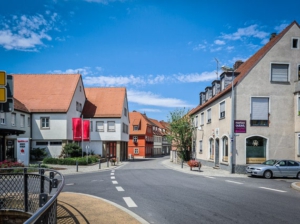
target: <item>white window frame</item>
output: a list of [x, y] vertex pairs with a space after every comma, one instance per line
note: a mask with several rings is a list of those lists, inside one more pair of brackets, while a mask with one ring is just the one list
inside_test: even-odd
[[200, 125], [204, 125], [204, 113], [203, 111], [200, 115]]
[[[270, 97], [264, 96], [254, 96], [250, 98], [250, 115], [251, 113], [250, 120], [250, 125], [253, 126], [262, 126], [267, 127], [269, 126], [269, 122], [270, 106]], [[267, 113], [266, 115], [264, 111], [261, 111], [266, 109], [262, 107], [259, 108], [253, 108], [253, 103], [257, 105], [261, 105], [262, 104], [258, 101], [263, 101], [261, 100], [266, 99], [268, 100], [268, 104]], [[268, 121], [266, 125], [259, 125], [253, 124], [252, 120], [253, 121]], [[255, 97], [257, 100], [257, 102], [256, 103], [252, 101]], [[256, 109], [256, 113], [254, 114], [253, 115], [253, 110]], [[257, 110], [258, 109], [258, 112]]]
[[40, 129], [50, 129], [50, 117], [40, 117]]
[[[226, 104], [225, 101], [221, 101], [223, 102], [220, 102], [219, 106], [220, 110], [220, 114], [218, 115], [220, 115], [219, 118], [221, 119], [225, 118], [225, 108]], [[221, 105], [224, 104], [224, 106]]]
[[133, 142], [138, 142], [138, 136], [133, 136]]
[[31, 118], [32, 117], [28, 116], [27, 121], [28, 127], [31, 127]]
[[207, 123], [211, 123], [211, 109], [210, 107], [207, 111]]
[[139, 154], [139, 149], [138, 148], [134, 148], [134, 154]]
[[203, 142], [201, 139], [199, 142], [199, 154], [202, 154], [203, 152]]
[[[224, 162], [228, 163], [229, 159], [228, 161], [229, 151], [229, 138], [226, 136], [222, 137], [222, 162]], [[225, 138], [227, 139], [227, 146], [226, 148], [225, 142]], [[226, 155], [226, 150], [227, 152], [227, 160], [225, 159]]]
[[[96, 121], [96, 127], [95, 127], [97, 132], [104, 132], [104, 121]], [[101, 125], [102, 123], [102, 127], [101, 129]]]
[[214, 146], [215, 148], [214, 144], [214, 140], [215, 139], [211, 138], [209, 140], [209, 160], [214, 160], [214, 149], [215, 151]]
[[5, 120], [6, 116], [6, 113], [0, 112], [0, 123], [1, 125], [5, 125], [6, 123], [6, 118]]
[[12, 113], [11, 116], [11, 124], [12, 126], [16, 126], [16, 113]]
[[[279, 83], [285, 83], [290, 82], [290, 63], [274, 62], [272, 62], [270, 66], [270, 82]], [[281, 80], [274, 80], [272, 71], [273, 71], [273, 66], [275, 66], [278, 65], [287, 66], [287, 79], [286, 81], [284, 80], [285, 81]]]
[[107, 131], [110, 132], [115, 132], [116, 131], [115, 122], [116, 121], [108, 121], [107, 124]]
[[195, 118], [195, 127], [198, 127], [198, 114]]
[[20, 114], [20, 127], [23, 128], [25, 127], [25, 115], [24, 114]]
[[90, 132], [93, 132], [93, 122], [94, 121], [90, 120]]

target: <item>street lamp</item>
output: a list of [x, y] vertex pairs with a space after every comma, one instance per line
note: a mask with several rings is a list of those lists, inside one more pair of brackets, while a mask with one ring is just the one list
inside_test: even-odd
[[233, 83], [234, 79], [234, 69], [226, 66], [223, 66], [221, 67], [222, 71], [227, 72], [232, 72], [231, 89], [231, 141], [230, 158], [230, 167], [231, 173], [234, 173], [233, 153], [234, 144], [234, 87]]

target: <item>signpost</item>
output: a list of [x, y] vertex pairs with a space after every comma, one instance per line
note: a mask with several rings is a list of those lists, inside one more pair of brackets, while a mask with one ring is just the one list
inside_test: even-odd
[[7, 88], [6, 90], [7, 80], [6, 73], [4, 71], [0, 71], [0, 103], [6, 103], [7, 99]]
[[17, 138], [17, 158], [18, 162], [20, 162], [24, 164], [25, 166], [29, 166], [29, 139], [27, 138]]

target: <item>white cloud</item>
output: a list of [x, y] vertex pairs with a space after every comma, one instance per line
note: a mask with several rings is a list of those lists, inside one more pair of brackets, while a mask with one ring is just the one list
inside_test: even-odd
[[215, 52], [220, 51], [224, 48], [221, 47], [217, 47], [219, 48], [214, 48], [210, 49], [210, 52]]
[[54, 24], [57, 20], [58, 16], [55, 12], [51, 14], [48, 10], [46, 13], [49, 17], [48, 22], [43, 15], [39, 15], [31, 16], [23, 15], [19, 17], [17, 16], [12, 16], [11, 20], [7, 20], [1, 21], [0, 26], [0, 46], [1, 46], [8, 50], [36, 51], [38, 46], [42, 46], [44, 45], [43, 41], [46, 40], [50, 41], [52, 38], [48, 33], [49, 31], [54, 29]]
[[143, 109], [139, 109], [139, 111], [144, 112], [150, 112], [159, 113], [162, 111], [159, 109], [155, 109], [145, 108], [141, 108]]
[[145, 83], [144, 79], [139, 77], [135, 77], [132, 75], [128, 76], [115, 76], [117, 77], [111, 76], [101, 76], [95, 77], [91, 76], [87, 77], [84, 78], [84, 83], [89, 86], [107, 86], [105, 87], [114, 86], [118, 86], [133, 85], [140, 84], [138, 85], [145, 84]]
[[131, 90], [127, 90], [128, 101], [134, 103], [136, 103], [142, 105], [157, 106], [161, 107], [176, 108], [181, 107], [192, 108], [195, 106], [189, 104], [182, 100], [174, 98], [165, 98], [151, 92], [147, 92]]
[[234, 40], [239, 40], [243, 38], [241, 37], [255, 37], [261, 39], [263, 39], [270, 34], [266, 33], [268, 32], [260, 31], [258, 29], [258, 25], [252, 25], [245, 28], [239, 28], [236, 33], [230, 34], [224, 34], [221, 36], [223, 39]]
[[200, 74], [198, 73], [184, 74], [174, 75], [175, 77], [178, 81], [186, 83], [191, 82], [203, 82], [207, 81], [214, 80], [216, 76], [216, 71], [211, 71], [213, 72], [204, 72]]
[[206, 45], [203, 44], [199, 44], [193, 48], [194, 51], [205, 50], [206, 50]]
[[220, 40], [216, 40], [213, 42], [217, 45], [224, 45], [225, 43], [225, 41]]
[[83, 67], [85, 68], [72, 69], [68, 69], [64, 71], [61, 70], [57, 70], [49, 71], [46, 73], [62, 74], [82, 74], [80, 75], [85, 76], [92, 73], [90, 67]]
[[284, 23], [280, 25], [275, 27], [275, 30], [279, 33], [289, 25], [290, 24]]
[[103, 4], [107, 4], [111, 2], [115, 2], [118, 1], [123, 2], [126, 0], [84, 0], [87, 2], [93, 2]]

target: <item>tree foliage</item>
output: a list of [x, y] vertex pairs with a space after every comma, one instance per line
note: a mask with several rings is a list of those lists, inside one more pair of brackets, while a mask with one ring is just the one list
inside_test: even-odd
[[69, 143], [64, 146], [62, 151], [62, 155], [66, 155], [72, 157], [77, 157], [82, 156], [82, 150], [80, 146], [74, 142], [73, 143]]
[[170, 113], [169, 121], [168, 121], [170, 125], [170, 129], [168, 134], [167, 136], [168, 140], [172, 142], [172, 145], [177, 147], [177, 152], [180, 158], [186, 161], [189, 160], [188, 156], [188, 152], [191, 148], [192, 142], [193, 128], [190, 117], [184, 107], [183, 109], [176, 109]]

